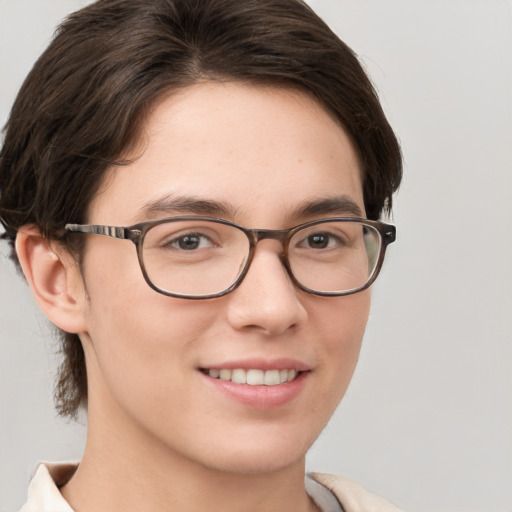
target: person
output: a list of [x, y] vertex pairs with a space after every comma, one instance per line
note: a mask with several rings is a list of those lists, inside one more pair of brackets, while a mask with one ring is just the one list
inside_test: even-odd
[[392, 206], [392, 196], [399, 186], [402, 170], [400, 148], [372, 86], [355, 55], [302, 0], [99, 0], [69, 17], [27, 77], [11, 110], [0, 160], [0, 218], [15, 261], [19, 264], [41, 309], [61, 333], [63, 361], [56, 383], [56, 405], [60, 414], [74, 417], [84, 408], [88, 418], [87, 442], [80, 465], [46, 464], [36, 470], [23, 511], [170, 510], [277, 511], [396, 511], [392, 505], [347, 479], [332, 475], [313, 474], [305, 477], [305, 456], [345, 393], [355, 367], [369, 311], [371, 286], [380, 271], [387, 246], [395, 240], [395, 227], [379, 220]]

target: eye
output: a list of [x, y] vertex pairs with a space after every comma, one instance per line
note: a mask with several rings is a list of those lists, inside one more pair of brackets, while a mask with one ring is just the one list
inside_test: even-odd
[[338, 247], [343, 244], [340, 238], [330, 233], [326, 232], [316, 232], [308, 235], [299, 245], [307, 248], [314, 249], [326, 249], [336, 247]]
[[187, 233], [187, 234], [171, 239], [165, 243], [165, 246], [168, 247], [185, 251], [193, 251], [195, 250], [213, 247], [215, 245], [209, 237], [204, 234], [200, 233]]

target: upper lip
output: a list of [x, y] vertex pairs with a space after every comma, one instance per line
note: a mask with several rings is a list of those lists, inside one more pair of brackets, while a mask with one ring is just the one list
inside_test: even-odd
[[201, 369], [243, 369], [247, 370], [251, 369], [270, 370], [280, 370], [284, 369], [300, 371], [307, 371], [311, 369], [309, 365], [303, 362], [293, 358], [278, 358], [274, 359], [254, 358], [248, 359], [224, 361], [212, 364], [201, 366]]

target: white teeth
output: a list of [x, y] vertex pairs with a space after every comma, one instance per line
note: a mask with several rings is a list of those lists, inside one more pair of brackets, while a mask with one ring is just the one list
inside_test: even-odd
[[238, 384], [261, 385], [272, 386], [286, 383], [295, 379], [298, 374], [296, 370], [289, 370], [285, 369], [279, 370], [271, 370], [265, 371], [258, 369], [251, 369], [247, 370], [243, 369], [208, 369], [208, 375], [213, 378], [227, 381], [231, 381]]
[[235, 369], [232, 371], [231, 380], [232, 382], [240, 384], [245, 384], [247, 380], [246, 372], [244, 370], [240, 369]]
[[280, 371], [278, 370], [271, 370], [265, 372], [264, 383], [265, 385], [270, 386], [280, 384]]
[[253, 369], [251, 369], [246, 372], [247, 374], [247, 384], [254, 385], [263, 385], [264, 383], [264, 374], [263, 370]]
[[219, 372], [219, 376], [221, 380], [225, 380], [226, 381], [231, 380], [232, 371], [228, 369], [221, 369]]

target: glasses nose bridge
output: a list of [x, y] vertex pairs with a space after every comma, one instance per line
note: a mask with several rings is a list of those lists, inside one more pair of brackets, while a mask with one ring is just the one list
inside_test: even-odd
[[290, 272], [287, 260], [287, 250], [286, 246], [291, 229], [276, 230], [266, 229], [248, 229], [246, 232], [250, 240], [251, 250], [251, 255], [250, 259], [251, 261], [258, 243], [263, 240], [275, 240], [282, 243], [282, 247], [281, 252], [278, 254], [279, 258], [286, 269]]
[[289, 235], [292, 229], [275, 230], [267, 229], [247, 229], [246, 232], [250, 241], [251, 249], [251, 253], [247, 263], [247, 271], [252, 262], [257, 245], [261, 240], [275, 240], [282, 243], [282, 249], [278, 255], [281, 262], [287, 273], [291, 275], [290, 267], [288, 262], [286, 245], [289, 238]]
[[260, 229], [252, 229], [248, 231], [249, 237], [253, 246], [255, 248], [258, 243], [263, 240], [275, 240], [281, 242], [284, 248], [286, 242], [290, 231], [289, 229], [280, 230]]

